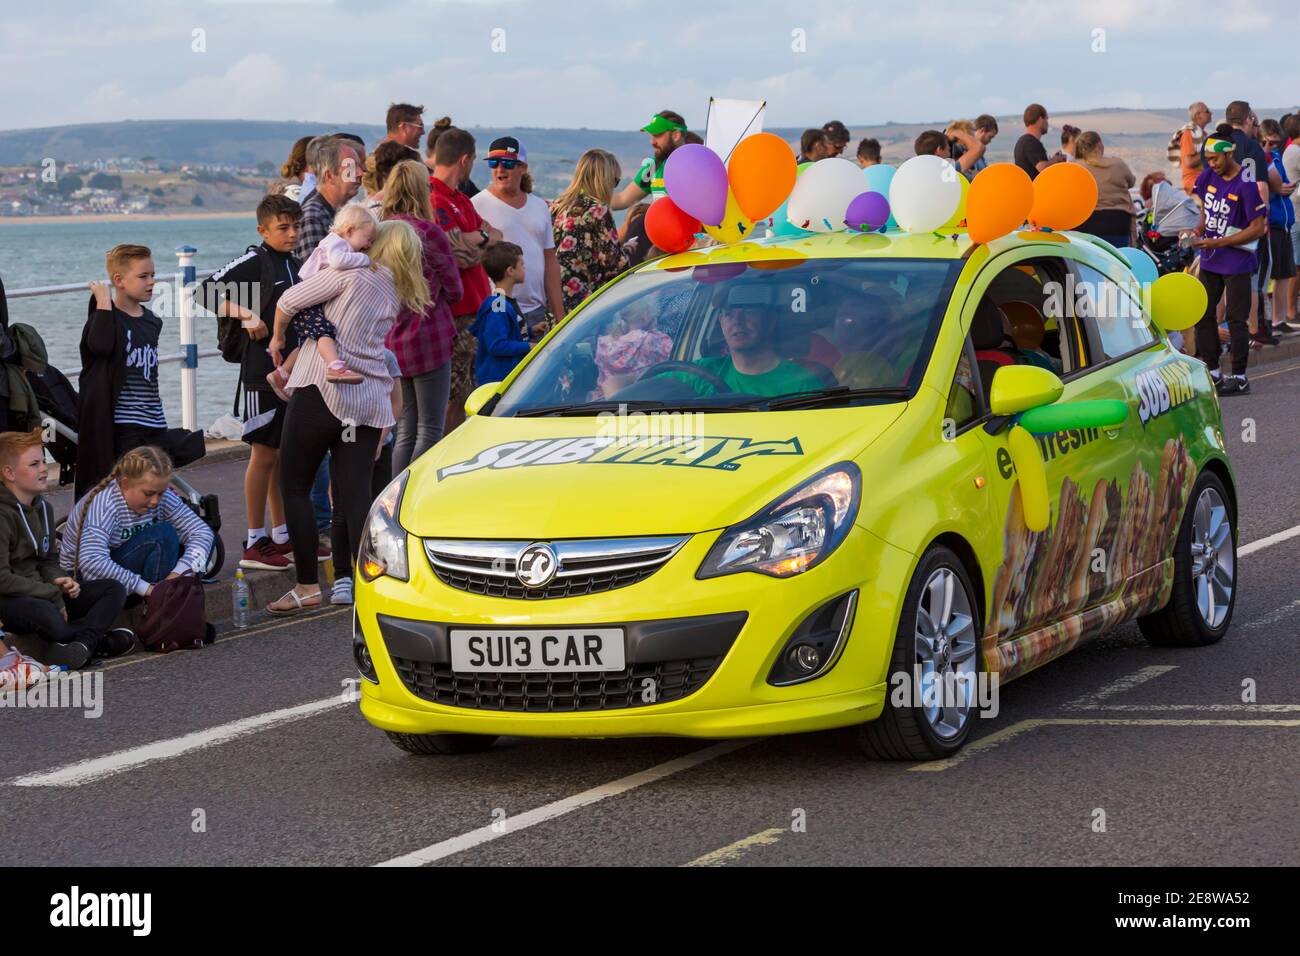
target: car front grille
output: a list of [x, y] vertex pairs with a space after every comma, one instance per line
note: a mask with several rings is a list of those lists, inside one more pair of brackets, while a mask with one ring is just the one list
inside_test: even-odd
[[470, 593], [491, 597], [531, 600], [584, 596], [628, 586], [649, 578], [678, 551], [689, 536], [622, 538], [558, 541], [549, 543], [557, 558], [557, 570], [551, 581], [539, 587], [526, 586], [517, 575], [519, 556], [533, 541], [479, 541], [444, 539], [425, 539], [424, 548], [433, 571], [443, 584]]
[[[702, 688], [720, 661], [720, 656], [630, 664], [621, 671], [570, 673], [487, 673], [469, 674], [453, 672], [451, 665], [393, 657], [393, 663], [405, 686], [415, 695], [431, 702], [464, 708], [517, 712], [572, 712], [631, 708], [681, 699]], [[653, 696], [645, 693], [653, 685]]]

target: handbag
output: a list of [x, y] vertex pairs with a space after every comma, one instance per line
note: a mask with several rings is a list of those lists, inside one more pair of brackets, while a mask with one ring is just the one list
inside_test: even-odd
[[154, 584], [152, 592], [148, 598], [143, 618], [136, 631], [137, 636], [146, 649], [163, 653], [179, 649], [200, 648], [215, 641], [215, 627], [206, 621], [205, 596], [202, 584], [194, 572], [188, 571], [176, 577], [165, 579]]

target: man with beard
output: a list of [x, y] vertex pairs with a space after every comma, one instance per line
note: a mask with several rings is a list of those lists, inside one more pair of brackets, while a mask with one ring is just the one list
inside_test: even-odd
[[664, 165], [672, 152], [686, 141], [687, 127], [682, 115], [670, 110], [663, 110], [656, 114], [642, 130], [649, 133], [654, 156], [646, 159], [630, 183], [614, 195], [609, 207], [615, 211], [629, 208], [650, 195], [653, 201], [666, 196], [663, 180]]

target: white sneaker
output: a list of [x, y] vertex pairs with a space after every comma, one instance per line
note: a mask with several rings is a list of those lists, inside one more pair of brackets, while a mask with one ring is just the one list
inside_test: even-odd
[[330, 601], [331, 605], [353, 605], [353, 582], [350, 577], [337, 579], [332, 586]]

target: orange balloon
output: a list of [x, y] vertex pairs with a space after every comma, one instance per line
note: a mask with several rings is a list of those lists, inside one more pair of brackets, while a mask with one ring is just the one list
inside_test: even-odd
[[745, 138], [734, 149], [727, 164], [730, 186], [741, 211], [751, 220], [758, 221], [771, 215], [789, 196], [795, 184], [797, 173], [796, 157], [787, 143], [774, 133], [763, 132]]
[[1088, 219], [1096, 209], [1098, 194], [1097, 180], [1082, 164], [1065, 162], [1048, 166], [1033, 182], [1033, 204], [1029, 214], [1029, 220], [1039, 226], [1058, 231], [1074, 229]]
[[966, 216], [970, 238], [977, 243], [988, 243], [1017, 229], [1024, 223], [1033, 204], [1034, 196], [1033, 184], [1024, 170], [1012, 163], [996, 163], [988, 166], [977, 174], [971, 184], [967, 200]]

